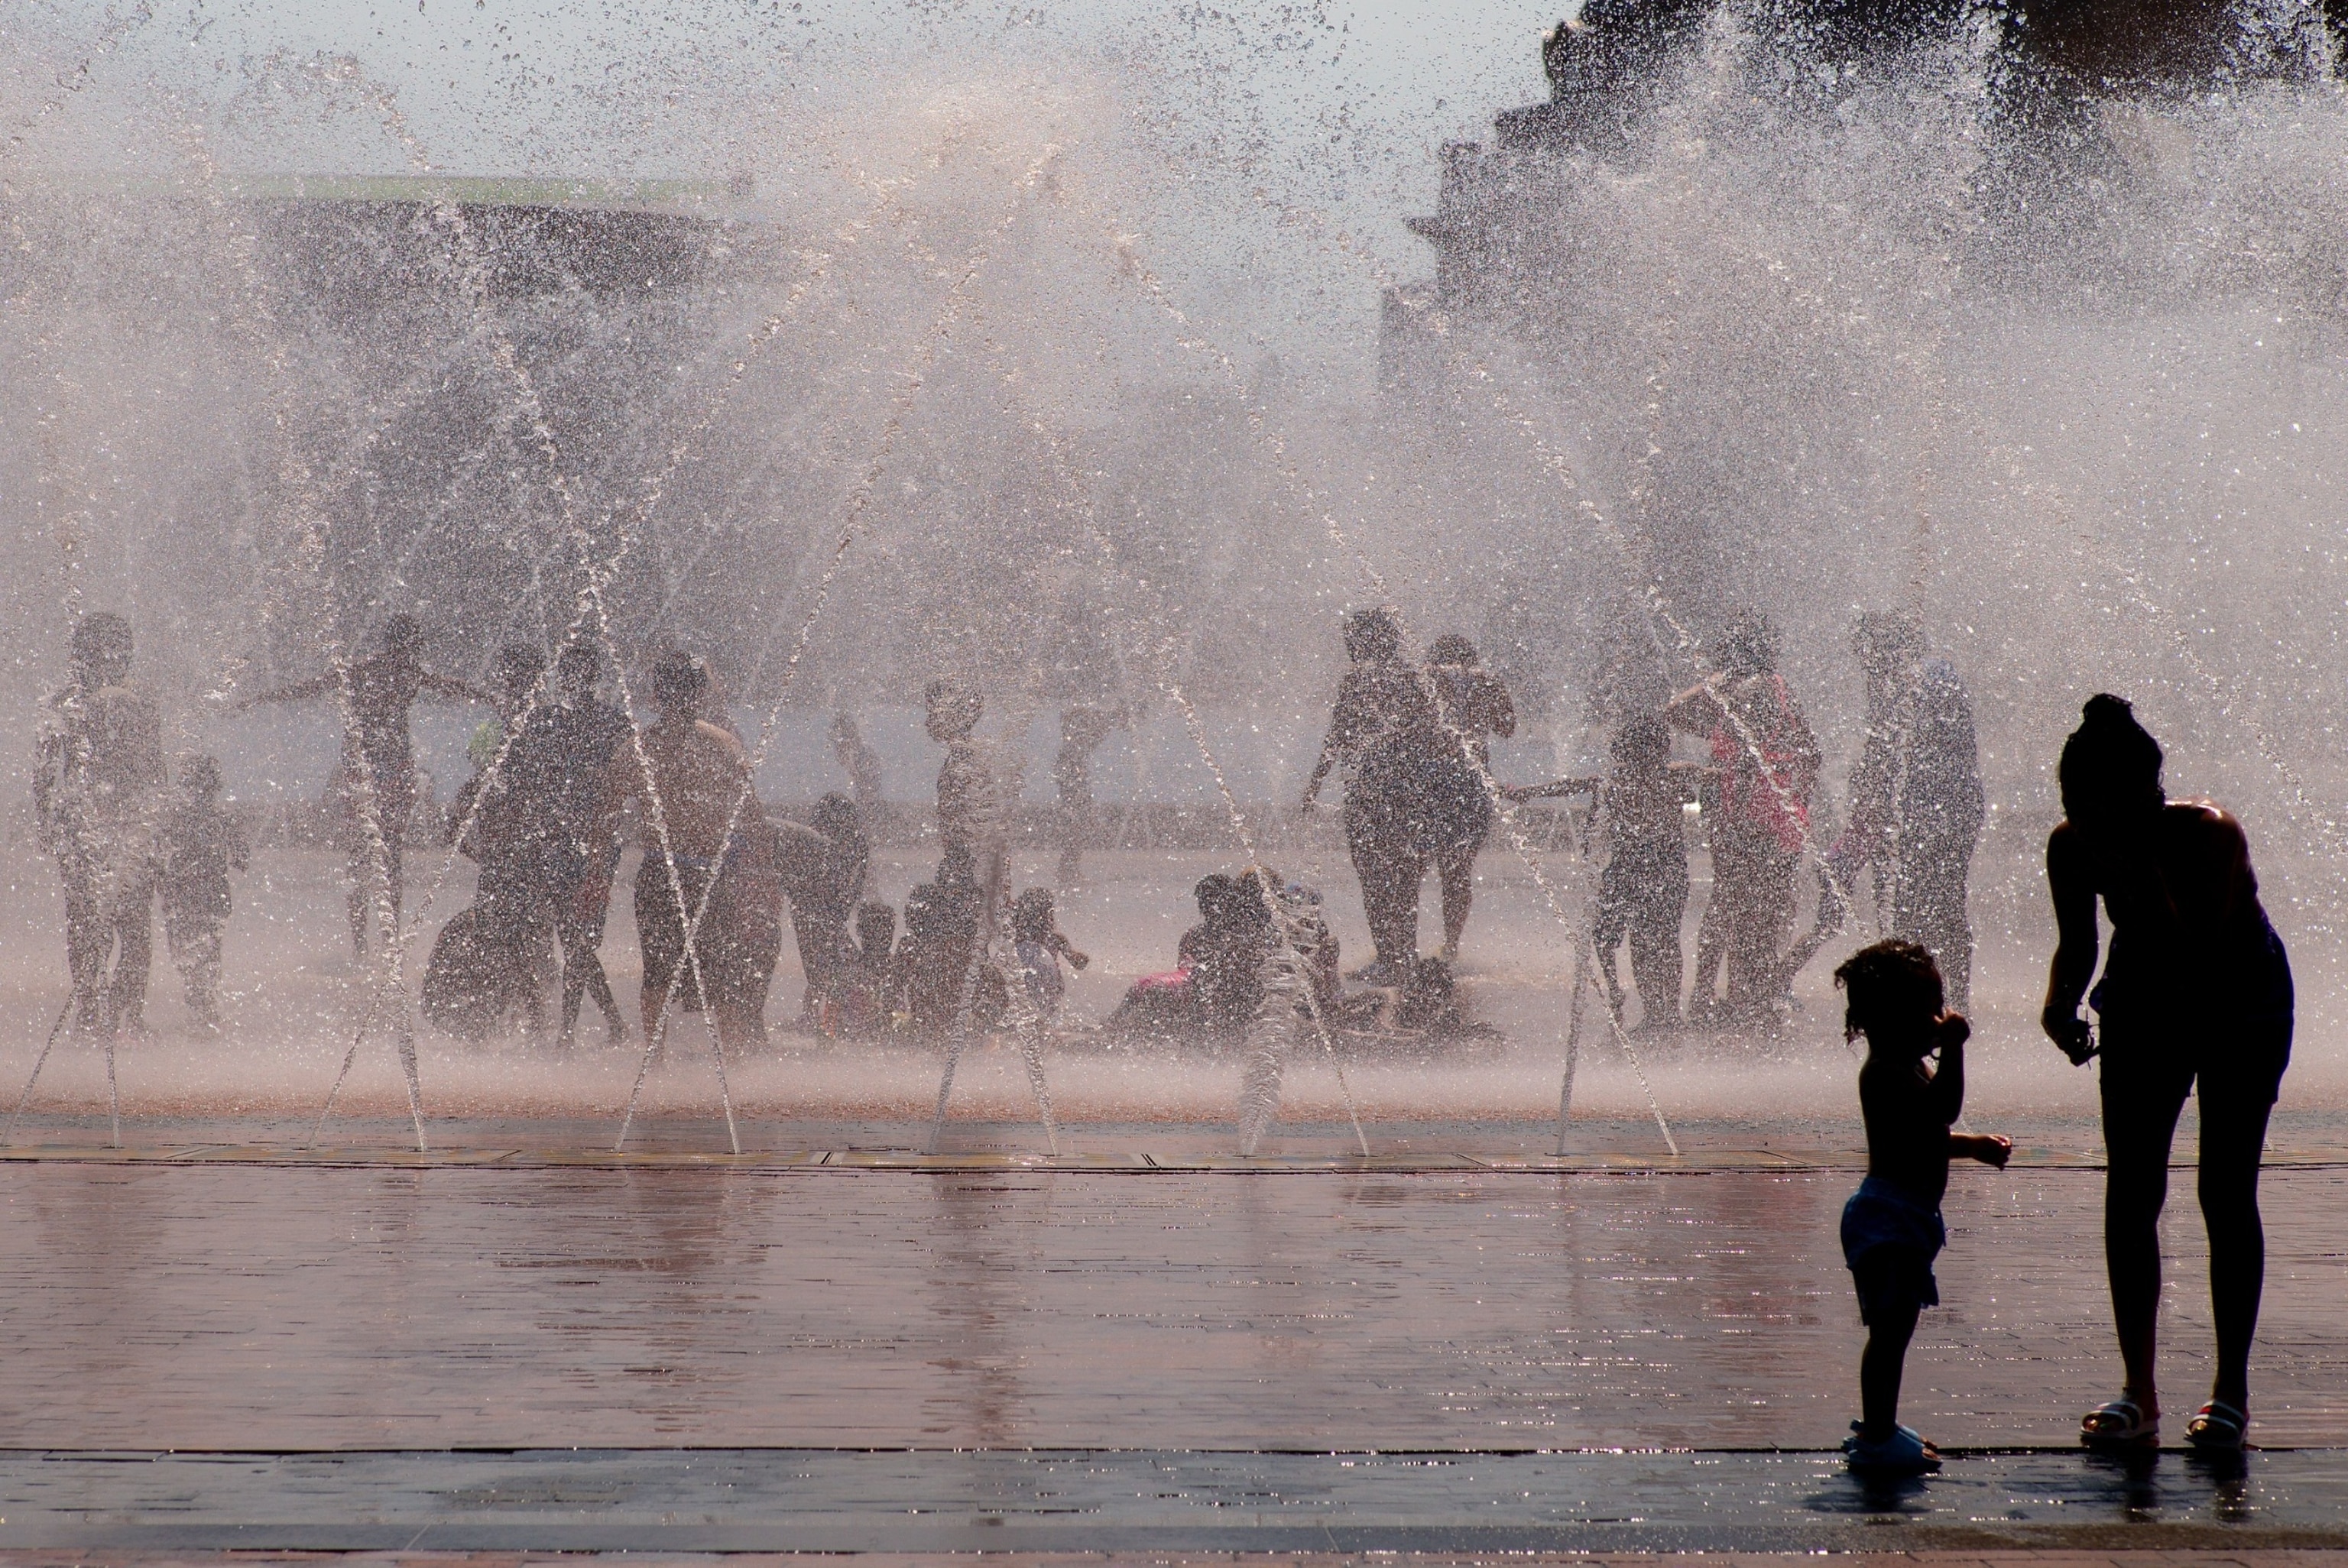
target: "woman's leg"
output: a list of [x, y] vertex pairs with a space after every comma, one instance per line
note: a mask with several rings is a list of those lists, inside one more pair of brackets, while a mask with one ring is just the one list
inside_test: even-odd
[[1446, 844], [1436, 857], [1441, 894], [1445, 956], [1449, 959], [1457, 957], [1472, 907], [1475, 865], [1484, 836], [1480, 833], [1472, 838]]
[[2156, 1048], [2139, 1048], [2140, 1058], [2117, 1066], [2107, 1054], [2101, 1071], [2100, 1090], [2108, 1163], [2105, 1217], [2106, 1262], [2117, 1337], [2124, 1364], [2124, 1397], [2135, 1401], [2149, 1419], [2158, 1414], [2156, 1372], [2157, 1325], [2162, 1266], [2157, 1225], [2166, 1195], [2169, 1151], [2191, 1075], [2171, 1069]]
[[1652, 1030], [1675, 1029], [1680, 1023], [1678, 1002], [1682, 971], [1681, 927], [1690, 886], [1685, 862], [1660, 856], [1645, 868], [1644, 886], [1638, 890], [1629, 926], [1632, 968], [1643, 1004], [1642, 1028]]
[[2198, 1190], [2210, 1248], [2210, 1286], [2217, 1341], [2217, 1366], [2211, 1398], [2248, 1411], [2248, 1366], [2262, 1295], [2264, 1245], [2257, 1187], [2271, 1100], [2263, 1078], [2246, 1084], [2236, 1074], [2221, 1074], [2215, 1084], [2205, 1072], [2199, 1086], [2201, 1128]]
[[1348, 801], [1345, 811], [1348, 847], [1357, 876], [1376, 958], [1384, 963], [1401, 964], [1415, 957], [1418, 894], [1426, 868], [1399, 811], [1380, 801]]

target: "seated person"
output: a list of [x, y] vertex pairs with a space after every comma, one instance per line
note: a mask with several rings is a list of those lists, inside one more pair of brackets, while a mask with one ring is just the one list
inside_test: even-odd
[[[977, 881], [973, 856], [965, 845], [950, 844], [932, 882], [916, 887], [908, 900], [898, 958], [913, 1030], [932, 1039], [943, 1039], [958, 1021], [966, 989], [971, 996], [969, 1027], [983, 1032], [1000, 1023], [1007, 1000], [1007, 987], [1002, 973], [981, 954], [985, 897]], [[971, 983], [973, 963], [979, 965], [974, 986]]]
[[855, 910], [855, 940], [850, 944], [839, 976], [839, 1026], [842, 1033], [867, 1038], [887, 1032], [903, 1000], [905, 988], [901, 966], [895, 949], [896, 914], [890, 905], [877, 901], [864, 901]]

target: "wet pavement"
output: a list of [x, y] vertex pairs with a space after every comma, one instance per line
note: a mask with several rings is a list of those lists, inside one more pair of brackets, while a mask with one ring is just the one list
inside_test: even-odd
[[733, 1450], [269, 1457], [134, 1454], [0, 1457], [0, 1549], [370, 1552], [1064, 1552], [1542, 1553], [2109, 1548], [2129, 1541], [2224, 1548], [2348, 1546], [2348, 1469], [2332, 1453], [2264, 1453], [2230, 1477], [2173, 1455], [2127, 1467], [2044, 1453], [1959, 1459], [1933, 1481], [1868, 1489], [1821, 1455], [1037, 1452], [861, 1452]]
[[[1830, 1454], [1854, 1409], [1859, 1327], [1835, 1229], [1858, 1163], [1847, 1127], [1709, 1127], [1668, 1158], [1635, 1121], [1582, 1123], [1561, 1163], [1537, 1125], [1380, 1127], [1375, 1161], [1347, 1157], [1344, 1126], [1295, 1127], [1251, 1171], [1200, 1129], [1078, 1127], [1062, 1162], [1040, 1159], [1029, 1128], [959, 1123], [934, 1161], [905, 1125], [758, 1126], [741, 1159], [709, 1153], [708, 1125], [654, 1122], [623, 1157], [560, 1124], [446, 1126], [433, 1155], [401, 1153], [388, 1126], [317, 1151], [268, 1124], [138, 1125], [119, 1153], [54, 1124], [0, 1158], [0, 1551], [657, 1552], [1584, 1553], [1860, 1548], [1952, 1549], [2348, 1545], [2348, 1340], [2339, 1329], [2348, 1148], [2321, 1118], [2284, 1127], [2264, 1188], [2271, 1272], [2254, 1376], [2257, 1456], [2233, 1479], [2173, 1452], [2135, 1473], [2073, 1452], [2075, 1413], [2113, 1390], [2092, 1131], [2055, 1120], [2035, 1129], [2013, 1170], [1956, 1172], [1941, 1288], [1910, 1354], [1903, 1417], [1957, 1453], [1943, 1477], [1888, 1495], [1858, 1490]], [[2175, 1436], [2209, 1372], [2204, 1255], [2187, 1178], [2169, 1217], [2164, 1362]]]
[[[1852, 1412], [1859, 1329], [1835, 1235], [1849, 1171], [1707, 1168], [1611, 1173], [1375, 1173], [1264, 1177], [1191, 1172], [767, 1170], [38, 1163], [0, 1164], [0, 1249], [18, 1263], [0, 1282], [0, 1446], [52, 1449], [341, 1449], [677, 1445], [1174, 1449], [1827, 1448]], [[2088, 1169], [1972, 1169], [1956, 1174], [1940, 1310], [1928, 1314], [1910, 1360], [1906, 1414], [1931, 1437], [1959, 1446], [2066, 1445], [2077, 1414], [2116, 1382], [2099, 1260], [2100, 1174]], [[2348, 1445], [2348, 1349], [2338, 1319], [2348, 1172], [2309, 1166], [2268, 1174], [2271, 1273], [2254, 1378], [2259, 1439], [2274, 1446]], [[2209, 1334], [2197, 1224], [2188, 1202], [2171, 1213], [2166, 1378], [2180, 1411], [2207, 1377]]]

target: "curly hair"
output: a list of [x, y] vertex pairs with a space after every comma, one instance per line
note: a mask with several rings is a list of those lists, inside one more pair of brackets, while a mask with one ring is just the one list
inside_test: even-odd
[[1876, 1028], [1907, 1019], [1928, 1022], [1941, 1014], [1944, 1006], [1943, 979], [1931, 953], [1920, 945], [1905, 940], [1887, 938], [1859, 949], [1835, 969], [1834, 981], [1848, 996], [1844, 1028], [1847, 1040], [1873, 1031]]

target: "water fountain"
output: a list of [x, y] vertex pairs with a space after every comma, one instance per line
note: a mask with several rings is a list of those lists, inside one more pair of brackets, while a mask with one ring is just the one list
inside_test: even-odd
[[[2336, 511], [2321, 453], [2341, 418], [2342, 220], [2328, 154], [2345, 126], [2322, 12], [2174, 8], [2164, 31], [2089, 6], [2013, 12], [1920, 3], [1885, 27], [1848, 8], [1591, 0], [1541, 47], [1553, 95], [1442, 153], [1428, 282], [1401, 245], [1361, 241], [1342, 209], [1200, 155], [1224, 208], [1188, 206], [1155, 141], [1047, 71], [849, 88], [850, 112], [729, 135], [721, 158], [672, 151], [660, 176], [463, 175], [356, 58], [269, 56], [229, 106], [36, 88], [10, 104], [5, 354], [34, 395], [0, 434], [0, 466], [29, 520], [0, 550], [14, 600], [19, 711], [58, 678], [67, 627], [97, 608], [129, 611], [175, 750], [218, 750], [272, 843], [233, 944], [256, 975], [227, 1042], [128, 1069], [131, 1113], [315, 1115], [324, 1102], [494, 1116], [721, 1110], [738, 1150], [737, 1112], [922, 1120], [936, 1065], [788, 1033], [747, 1061], [651, 1040], [623, 1063], [449, 1050], [410, 1026], [415, 961], [469, 875], [437, 849], [379, 969], [340, 969], [312, 927], [333, 876], [304, 826], [318, 740], [224, 712], [274, 673], [346, 660], [394, 610], [423, 617], [432, 661], [478, 676], [505, 641], [594, 640], [623, 682], [674, 638], [713, 661], [765, 778], [821, 778], [808, 726], [838, 709], [903, 710], [932, 673], [977, 682], [1013, 752], [1063, 705], [1113, 696], [1159, 759], [1122, 787], [1210, 825], [1186, 852], [1129, 850], [1086, 913], [1115, 926], [1092, 1016], [1171, 944], [1158, 928], [1200, 866], [1281, 864], [1322, 885], [1355, 953], [1358, 904], [1332, 830], [1285, 813], [1331, 682], [1342, 606], [1395, 602], [1416, 645], [1455, 625], [1478, 635], [1541, 719], [1494, 771], [1549, 774], [1601, 754], [1583, 712], [1608, 629], [1631, 626], [1677, 679], [1704, 672], [1729, 610], [1760, 602], [1787, 629], [1787, 671], [1827, 738], [1829, 800], [1855, 743], [1857, 686], [1843, 652], [1857, 606], [1914, 609], [1975, 689], [1993, 815], [1975, 875], [1982, 1013], [2022, 1101], [2059, 1081], [2029, 1029], [2044, 934], [2032, 856], [2052, 815], [2044, 768], [2081, 693], [2106, 685], [2135, 693], [2180, 759], [2176, 781], [2238, 805], [2302, 959], [2305, 1078], [2328, 1086], [2343, 852], [2339, 724]], [[1472, 991], [1513, 1040], [1490, 1067], [1342, 1067], [1316, 1010], [1257, 1030], [1246, 1115], [1253, 1149], [1284, 1075], [1292, 1114], [1368, 1124], [1426, 1114], [1535, 1122], [1563, 1097], [1604, 1116], [1675, 1118], [1804, 1113], [1844, 1069], [1816, 968], [1788, 1044], [1642, 1051], [1587, 1002], [1589, 866], [1536, 810], [1495, 836]], [[1360, 378], [1272, 355], [1212, 270], [1269, 231], [1382, 314]], [[1241, 1068], [1172, 1061], [1052, 1066], [1058, 1120], [1230, 1123]], [[363, 125], [383, 172], [325, 176], [270, 162], [271, 135], [299, 149], [322, 115]], [[139, 43], [134, 22], [60, 32], [60, 82]], [[16, 985], [46, 1022], [62, 980], [46, 940], [17, 943]], [[893, 757], [901, 802], [918, 801], [927, 753]], [[53, 1103], [84, 1105], [92, 1085], [69, 1052]], [[1044, 1056], [1024, 1026], [1019, 1081], [1042, 1097]], [[51, 874], [19, 845], [15, 885], [43, 898]], [[1035, 813], [1032, 801], [1005, 827], [1021, 877]], [[1069, 82], [1141, 68], [1064, 56]], [[1026, 1114], [990, 1088], [977, 1115]], [[909, 841], [886, 876], [920, 880]]]

